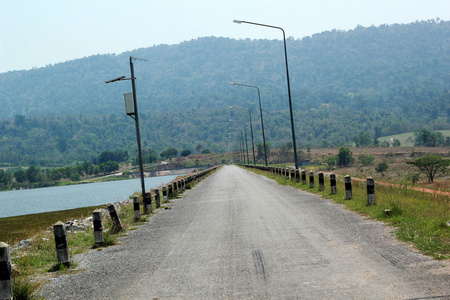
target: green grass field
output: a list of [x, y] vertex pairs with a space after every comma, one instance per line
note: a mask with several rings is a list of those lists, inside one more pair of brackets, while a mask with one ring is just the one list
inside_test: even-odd
[[[401, 142], [401, 147], [409, 147], [414, 146], [414, 132], [408, 132], [410, 133], [406, 133], [394, 135], [383, 137], [377, 138], [380, 143], [384, 141], [388, 141], [392, 146], [393, 139], [397, 139]], [[450, 136], [450, 130], [437, 130], [437, 132], [441, 132], [442, 133], [444, 137]]]

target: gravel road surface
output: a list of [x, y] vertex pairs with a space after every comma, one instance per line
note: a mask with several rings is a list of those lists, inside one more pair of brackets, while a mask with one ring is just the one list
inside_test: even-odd
[[289, 187], [279, 185], [274, 181], [235, 166], [225, 166], [201, 182], [193, 189], [184, 193], [185, 197], [171, 203], [171, 209], [159, 212], [148, 223], [121, 240], [123, 244], [77, 256], [80, 272], [72, 275], [64, 275], [54, 278], [44, 287], [43, 294], [48, 299], [450, 299], [450, 267], [448, 262], [436, 261], [420, 254], [407, 244], [399, 242], [392, 236], [392, 229], [379, 222], [368, 220], [326, 199]]

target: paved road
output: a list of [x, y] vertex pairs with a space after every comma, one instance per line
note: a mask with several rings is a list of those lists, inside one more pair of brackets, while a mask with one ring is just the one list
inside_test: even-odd
[[450, 273], [448, 263], [434, 261], [421, 255], [406, 244], [397, 242], [390, 234], [391, 229], [378, 222], [367, 220], [346, 210], [342, 206], [290, 187], [280, 186], [271, 180], [234, 166], [225, 166], [185, 194], [185, 198], [177, 200], [172, 204], [172, 209], [161, 212], [148, 223], [124, 239], [122, 245], [107, 248], [100, 252], [95, 251], [83, 256], [79, 268], [85, 270], [77, 274], [57, 277], [46, 287], [45, 294], [49, 299], [446, 299], [450, 298]]

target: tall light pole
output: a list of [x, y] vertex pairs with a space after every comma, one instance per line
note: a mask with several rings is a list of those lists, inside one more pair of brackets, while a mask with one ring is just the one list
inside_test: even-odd
[[129, 116], [135, 120], [136, 134], [138, 150], [139, 165], [140, 169], [141, 177], [141, 182], [142, 196], [144, 200], [144, 209], [146, 206], [145, 188], [144, 173], [141, 146], [140, 133], [139, 120], [137, 104], [136, 97], [136, 92], [134, 71], [133, 60], [148, 61], [145, 59], [137, 58], [130, 56], [129, 60], [130, 64], [130, 68], [131, 78], [126, 78], [123, 76], [104, 82], [108, 84], [112, 82], [126, 80], [131, 80], [132, 86], [132, 94], [125, 94], [125, 100], [126, 112]]
[[242, 84], [234, 82], [231, 82], [230, 85], [236, 85], [254, 88], [256, 88], [258, 93], [258, 97], [260, 110], [260, 116], [262, 129], [263, 141], [264, 151], [265, 161], [265, 165], [268, 166], [267, 155], [265, 137], [264, 127], [262, 109], [260, 95], [260, 91], [258, 87], [257, 86]]
[[[247, 154], [247, 163], [249, 164], [248, 144], [247, 141], [248, 141], [246, 133], [246, 129], [245, 122], [236, 121], [231, 119], [230, 118], [229, 122], [235, 122], [242, 123], [244, 129], [244, 135], [243, 135], [241, 130], [242, 148], [243, 157], [244, 163], [245, 164], [245, 151]], [[245, 135], [245, 146], [244, 143], [244, 136]]]
[[252, 123], [251, 113], [249, 109], [244, 108], [237, 106], [230, 106], [230, 109], [239, 109], [248, 111], [249, 115], [250, 125], [251, 133], [252, 145], [253, 157], [254, 165], [256, 165], [255, 153], [254, 142], [253, 136]]
[[243, 23], [246, 24], [261, 26], [278, 29], [282, 31], [283, 35], [284, 47], [285, 58], [286, 70], [287, 80], [288, 94], [289, 100], [290, 114], [291, 126], [293, 145], [294, 150], [295, 168], [298, 169], [297, 152], [294, 124], [293, 117], [292, 101], [291, 99], [290, 84], [288, 66], [286, 43], [285, 32], [283, 28], [275, 26], [258, 23], [251, 22], [239, 20], [235, 20], [232, 22], [239, 24]]

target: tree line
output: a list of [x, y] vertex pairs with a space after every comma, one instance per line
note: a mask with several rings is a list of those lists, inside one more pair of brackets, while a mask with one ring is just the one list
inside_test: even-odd
[[38, 166], [32, 165], [27, 168], [18, 167], [9, 169], [6, 171], [0, 168], [0, 190], [5, 190], [25, 188], [47, 187], [57, 185], [64, 181], [70, 181], [77, 182], [83, 177], [95, 176], [110, 173], [119, 170], [119, 163], [128, 160], [128, 155], [126, 151], [104, 151], [99, 156], [94, 158], [92, 163], [86, 161], [81, 164], [74, 166], [68, 166], [52, 168], [39, 168]]

